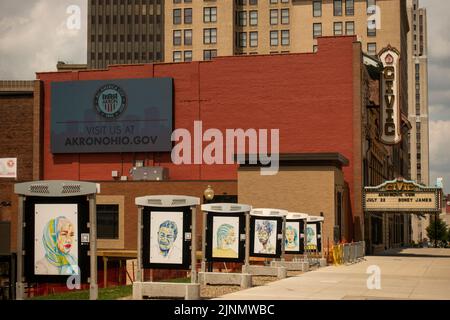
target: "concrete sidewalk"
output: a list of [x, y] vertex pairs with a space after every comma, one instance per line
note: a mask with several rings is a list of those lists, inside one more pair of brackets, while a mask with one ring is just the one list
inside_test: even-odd
[[[362, 262], [347, 266], [331, 266], [297, 276], [270, 283], [265, 286], [257, 287], [225, 295], [218, 299], [237, 300], [303, 300], [307, 299], [320, 300], [336, 300], [403, 299], [425, 299], [450, 300], [450, 249], [440, 249], [420, 248], [391, 251], [379, 256], [369, 256]], [[366, 273], [368, 266], [377, 265], [381, 271], [381, 290], [368, 290], [367, 281], [370, 275]]]

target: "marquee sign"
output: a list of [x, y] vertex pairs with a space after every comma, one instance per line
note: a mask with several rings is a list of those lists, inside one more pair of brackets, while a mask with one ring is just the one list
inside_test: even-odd
[[400, 129], [401, 123], [401, 113], [399, 99], [400, 88], [399, 83], [400, 76], [399, 67], [400, 53], [394, 48], [389, 46], [382, 50], [379, 56], [383, 64], [384, 68], [381, 78], [381, 134], [380, 139], [383, 143], [391, 145], [399, 143], [401, 140], [401, 133]]
[[364, 210], [374, 212], [393, 212], [397, 213], [401, 212], [408, 213], [431, 213], [440, 212], [441, 210], [442, 189], [426, 187], [419, 185], [412, 181], [397, 179], [392, 181], [388, 181], [381, 185], [374, 187], [365, 187], [364, 192]]

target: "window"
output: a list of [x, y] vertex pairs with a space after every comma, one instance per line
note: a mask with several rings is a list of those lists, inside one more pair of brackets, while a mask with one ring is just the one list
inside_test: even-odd
[[186, 29], [188, 30], [184, 30], [184, 44], [187, 45], [192, 45], [192, 29]]
[[258, 11], [254, 10], [252, 11], [250, 11], [250, 26], [257, 26], [258, 24]]
[[354, 16], [354, 0], [346, 0], [345, 6], [346, 5], [345, 9], [347, 17], [348, 16]]
[[278, 24], [278, 11], [277, 9], [274, 9], [270, 10], [270, 23], [271, 25], [275, 25]]
[[334, 25], [334, 34], [335, 36], [339, 35], [343, 35], [343, 23], [341, 22], [335, 22]]
[[376, 43], [368, 43], [367, 46], [367, 51], [369, 55], [376, 55], [377, 53]]
[[238, 14], [238, 25], [241, 26], [246, 26], [247, 24], [247, 12], [245, 11], [239, 11]]
[[182, 52], [180, 51], [174, 51], [173, 54], [173, 62], [182, 62]]
[[284, 46], [286, 46], [290, 44], [290, 34], [289, 30], [282, 30], [281, 33], [281, 44]]
[[258, 32], [250, 32], [250, 47], [257, 47], [258, 45]]
[[376, 12], [376, 0], [367, 0], [367, 13], [368, 15], [375, 14]]
[[354, 35], [355, 33], [355, 29], [354, 22], [352, 21], [348, 21], [350, 22], [346, 22], [346, 35]]
[[257, 5], [258, 4], [258, 0], [249, 0], [249, 4], [252, 5]]
[[176, 24], [180, 24], [182, 23], [181, 16], [182, 12], [181, 9], [174, 9], [173, 12], [173, 24], [178, 25]]
[[281, 0], [281, 3], [289, 3], [289, 0]]
[[97, 215], [97, 239], [119, 239], [119, 205], [96, 205]]
[[209, 8], [204, 8], [204, 17], [203, 19], [205, 23], [213, 22], [217, 22], [217, 8], [215, 7], [207, 7]]
[[188, 8], [184, 9], [184, 23], [187, 24], [192, 24], [192, 8]]
[[342, 16], [342, 0], [334, 0], [334, 7], [333, 5], [334, 12], [334, 16]]
[[371, 20], [373, 21], [368, 21], [367, 36], [373, 37], [376, 36], [376, 24], [375, 20]]
[[192, 51], [188, 50], [190, 51], [184, 51], [184, 61], [187, 62], [191, 62], [192, 60]]
[[217, 29], [215, 28], [207, 28], [209, 29], [204, 29], [204, 44], [213, 44], [217, 43]]
[[239, 47], [244, 48], [242, 47], [247, 47], [247, 33], [245, 32], [240, 32], [239, 35], [238, 39], [239, 43], [238, 42]]
[[314, 23], [313, 26], [313, 38], [316, 38], [322, 36], [322, 24], [320, 23]]
[[316, 1], [318, 0], [314, 1], [313, 2], [313, 16], [316, 17], [321, 17], [322, 15], [322, 0]]
[[282, 9], [281, 12], [281, 24], [289, 24], [289, 9]]
[[176, 46], [183, 44], [181, 43], [182, 31], [180, 30], [174, 30], [173, 33], [173, 45]]
[[217, 50], [204, 50], [204, 59], [205, 61], [210, 60], [214, 59], [213, 58], [217, 56]]
[[277, 4], [278, 2], [278, 0], [270, 0], [270, 3], [273, 4]]
[[278, 31], [270, 31], [270, 45], [273, 46], [278, 46]]

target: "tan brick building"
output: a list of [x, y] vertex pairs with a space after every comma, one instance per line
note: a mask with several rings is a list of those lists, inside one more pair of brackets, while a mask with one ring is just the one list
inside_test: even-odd
[[[420, 8], [420, 4], [418, 0], [408, 0], [408, 16], [410, 23], [410, 32], [408, 35], [408, 50], [409, 68], [408, 72], [409, 90], [409, 111], [408, 109], [409, 120], [412, 125], [410, 136], [410, 173], [411, 179], [426, 185], [430, 185], [429, 172], [429, 123], [428, 100], [428, 70], [427, 16], [425, 8]], [[430, 219], [429, 216], [413, 216], [412, 221], [412, 241], [419, 242], [427, 237], [426, 228], [429, 224]]]
[[226, 0], [220, 1], [177, 0], [166, 1], [164, 25], [165, 35], [165, 62], [174, 62], [209, 59], [211, 55], [226, 56], [236, 54], [263, 54], [295, 52], [312, 52], [317, 49], [317, 36], [357, 35], [363, 45], [363, 49], [370, 54], [375, 54], [389, 44], [406, 54], [406, 34], [408, 27], [405, 0], [380, 0], [376, 1], [346, 0], [266, 0]]

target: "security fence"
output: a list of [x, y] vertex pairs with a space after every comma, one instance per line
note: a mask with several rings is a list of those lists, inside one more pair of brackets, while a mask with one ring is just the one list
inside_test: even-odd
[[349, 264], [360, 262], [364, 258], [365, 254], [365, 241], [349, 243], [334, 245], [332, 248], [332, 253], [333, 261], [334, 265], [338, 265]]

